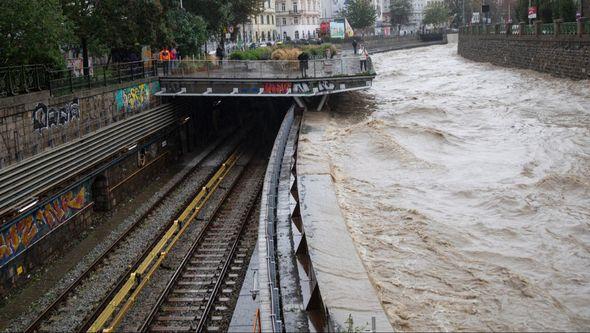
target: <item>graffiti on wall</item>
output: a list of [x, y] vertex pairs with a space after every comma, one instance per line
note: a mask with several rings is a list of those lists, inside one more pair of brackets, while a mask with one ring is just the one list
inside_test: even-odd
[[37, 131], [59, 125], [65, 125], [72, 121], [72, 120], [80, 118], [80, 110], [78, 97], [60, 108], [56, 107], [48, 107], [42, 103], [38, 103], [32, 114], [33, 122], [33, 128]]
[[148, 84], [141, 84], [126, 88], [117, 90], [115, 97], [118, 111], [123, 112], [127, 112], [140, 111], [149, 108], [150, 102], [150, 97], [160, 90], [160, 86], [159, 82], [153, 82]]
[[264, 86], [264, 93], [269, 94], [288, 94], [291, 88], [291, 83], [285, 82], [281, 83], [265, 83]]
[[67, 192], [52, 199], [42, 206], [25, 215], [18, 218], [1, 229], [0, 234], [0, 266], [4, 264], [26, 249], [39, 239], [57, 227], [65, 222], [88, 205], [91, 201], [90, 182], [87, 182]]

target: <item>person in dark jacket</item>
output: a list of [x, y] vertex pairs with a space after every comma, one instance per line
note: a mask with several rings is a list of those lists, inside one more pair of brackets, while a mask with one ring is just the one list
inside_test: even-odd
[[222, 67], [222, 63], [224, 55], [224, 51], [220, 44], [217, 48], [216, 51], [216, 56], [218, 59], [219, 63], [219, 67]]
[[306, 74], [308, 67], [309, 55], [307, 52], [303, 52], [299, 54], [298, 59], [300, 63], [300, 67], [301, 73], [303, 78], [307, 77], [307, 72]]
[[357, 54], [358, 44], [359, 43], [355, 40], [357, 39], [353, 39], [352, 44], [355, 56]]

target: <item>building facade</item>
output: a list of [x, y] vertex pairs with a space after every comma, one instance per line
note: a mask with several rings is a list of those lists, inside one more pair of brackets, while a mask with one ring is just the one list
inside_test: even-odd
[[341, 18], [342, 15], [340, 15], [341, 11], [345, 9], [345, 0], [321, 0], [321, 18], [328, 20], [336, 18]]
[[250, 22], [244, 25], [244, 34], [243, 38], [246, 43], [253, 43], [251, 42], [259, 43], [263, 42], [276, 41], [279, 36], [277, 30], [275, 7], [275, 0], [265, 0], [263, 3], [263, 9], [260, 14], [250, 18]]
[[282, 40], [289, 39], [294, 40], [316, 38], [320, 24], [321, 6], [320, 0], [275, 0], [276, 28], [278, 32], [278, 38]]

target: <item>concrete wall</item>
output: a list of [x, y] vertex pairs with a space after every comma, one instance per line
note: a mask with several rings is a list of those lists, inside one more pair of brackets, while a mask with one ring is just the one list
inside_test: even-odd
[[459, 33], [458, 53], [468, 59], [481, 62], [488, 62], [501, 66], [535, 70], [541, 72], [549, 73], [556, 76], [577, 79], [590, 79], [590, 35], [586, 34], [581, 36], [569, 35], [554, 36], [548, 35], [537, 36], [533, 35], [518, 35]]
[[159, 82], [147, 80], [138, 80], [133, 82], [88, 90], [58, 97], [51, 97], [48, 91], [44, 91], [0, 99], [0, 168], [2, 168], [61, 144], [85, 135], [111, 123], [122, 120], [131, 115], [146, 109], [160, 104], [160, 99], [154, 96], [153, 92], [159, 89]]

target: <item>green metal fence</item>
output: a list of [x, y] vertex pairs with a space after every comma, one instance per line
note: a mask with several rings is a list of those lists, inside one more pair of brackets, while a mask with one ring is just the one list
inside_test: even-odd
[[567, 23], [562, 23], [560, 27], [560, 34], [574, 35], [577, 34], [577, 23], [575, 22], [565, 22]]

